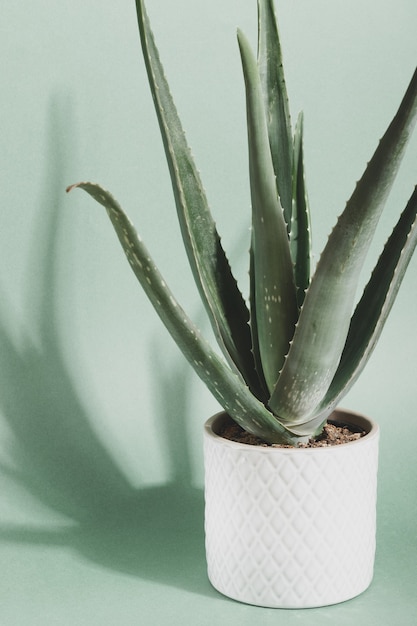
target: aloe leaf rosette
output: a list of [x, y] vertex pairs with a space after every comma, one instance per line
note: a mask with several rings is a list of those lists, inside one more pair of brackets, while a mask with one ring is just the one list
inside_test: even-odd
[[83, 189], [104, 206], [135, 275], [160, 317], [191, 365], [229, 415], [243, 428], [270, 443], [297, 444], [319, 434], [332, 411], [360, 375], [380, 335], [417, 242], [417, 191], [413, 192], [381, 254], [362, 296], [355, 305], [360, 273], [417, 117], [417, 73], [413, 76], [402, 102], [332, 231], [314, 273], [310, 275], [311, 241], [310, 212], [305, 176], [302, 113], [292, 130], [277, 22], [272, 0], [258, 0], [258, 47], [256, 56], [243, 33], [238, 32], [246, 101], [249, 175], [252, 211], [252, 232], [249, 259], [250, 291], [247, 303], [235, 280], [212, 215], [209, 204], [166, 79], [143, 0], [136, 0], [140, 38], [148, 77], [169, 168], [180, 228], [193, 275], [222, 354], [211, 347], [177, 302], [125, 212], [110, 193], [92, 181], [70, 186]]

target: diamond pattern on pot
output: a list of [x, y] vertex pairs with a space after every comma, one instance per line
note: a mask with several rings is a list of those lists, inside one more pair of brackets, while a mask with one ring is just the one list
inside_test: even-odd
[[214, 587], [229, 597], [252, 604], [275, 607], [323, 606], [350, 598], [365, 590], [372, 580], [375, 546], [375, 515], [377, 459], [377, 437], [366, 438], [352, 444], [330, 448], [292, 450], [272, 448], [261, 448], [227, 442], [218, 437], [205, 435], [206, 488], [206, 547], [209, 577]]

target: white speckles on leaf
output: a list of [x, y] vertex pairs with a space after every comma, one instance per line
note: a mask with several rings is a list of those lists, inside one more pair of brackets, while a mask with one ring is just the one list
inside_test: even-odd
[[236, 405], [238, 406], [244, 416], [247, 412], [247, 410], [245, 406], [237, 399], [236, 400]]
[[132, 253], [133, 255], [134, 260], [137, 265], [142, 268], [143, 266], [140, 260], [136, 254], [137, 253]]

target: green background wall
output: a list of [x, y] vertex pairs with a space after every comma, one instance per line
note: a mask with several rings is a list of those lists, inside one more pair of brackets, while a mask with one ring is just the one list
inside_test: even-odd
[[[100, 494], [109, 503], [119, 484], [126, 489], [161, 484], [176, 478], [202, 486], [201, 425], [218, 407], [188, 367], [147, 302], [127, 264], [104, 212], [79, 190], [66, 196], [65, 186], [84, 179], [96, 180], [112, 191], [131, 216], [179, 300], [209, 334], [181, 247], [167, 169], [142, 61], [133, 0], [14, 1], [1, 3], [0, 50], [1, 65], [0, 118], [0, 428], [4, 486], [0, 514], [5, 521], [38, 519], [71, 510], [69, 493]], [[414, 69], [417, 56], [417, 5], [415, 0], [296, 0], [280, 0], [277, 5], [293, 120], [304, 109], [306, 164], [313, 219], [313, 245], [316, 260], [329, 232], [396, 109]], [[168, 78], [227, 250], [238, 268], [239, 278], [245, 288], [250, 203], [248, 186], [243, 82], [235, 33], [238, 25], [256, 42], [256, 0], [148, 0], [148, 9]], [[411, 264], [379, 345], [361, 379], [343, 405], [372, 415], [382, 426], [380, 485], [380, 525], [389, 536], [409, 535], [416, 550], [415, 529], [417, 468], [415, 464], [417, 340], [415, 328], [417, 256]], [[375, 257], [417, 181], [417, 134], [413, 140], [381, 224], [371, 262]], [[178, 422], [184, 441], [174, 433]]]

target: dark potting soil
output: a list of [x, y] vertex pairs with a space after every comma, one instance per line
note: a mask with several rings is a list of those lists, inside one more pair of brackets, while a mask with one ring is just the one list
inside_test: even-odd
[[[298, 444], [297, 448], [313, 448], [334, 446], [358, 440], [367, 433], [364, 431], [354, 431], [347, 425], [339, 425], [328, 422], [325, 426], [320, 436], [315, 439], [311, 439], [306, 443], [302, 443]], [[227, 423], [219, 434], [224, 438], [240, 443], [264, 447], [289, 448], [293, 446], [277, 444], [270, 444], [264, 441], [260, 438], [249, 433], [244, 430], [238, 425], [234, 423]]]

